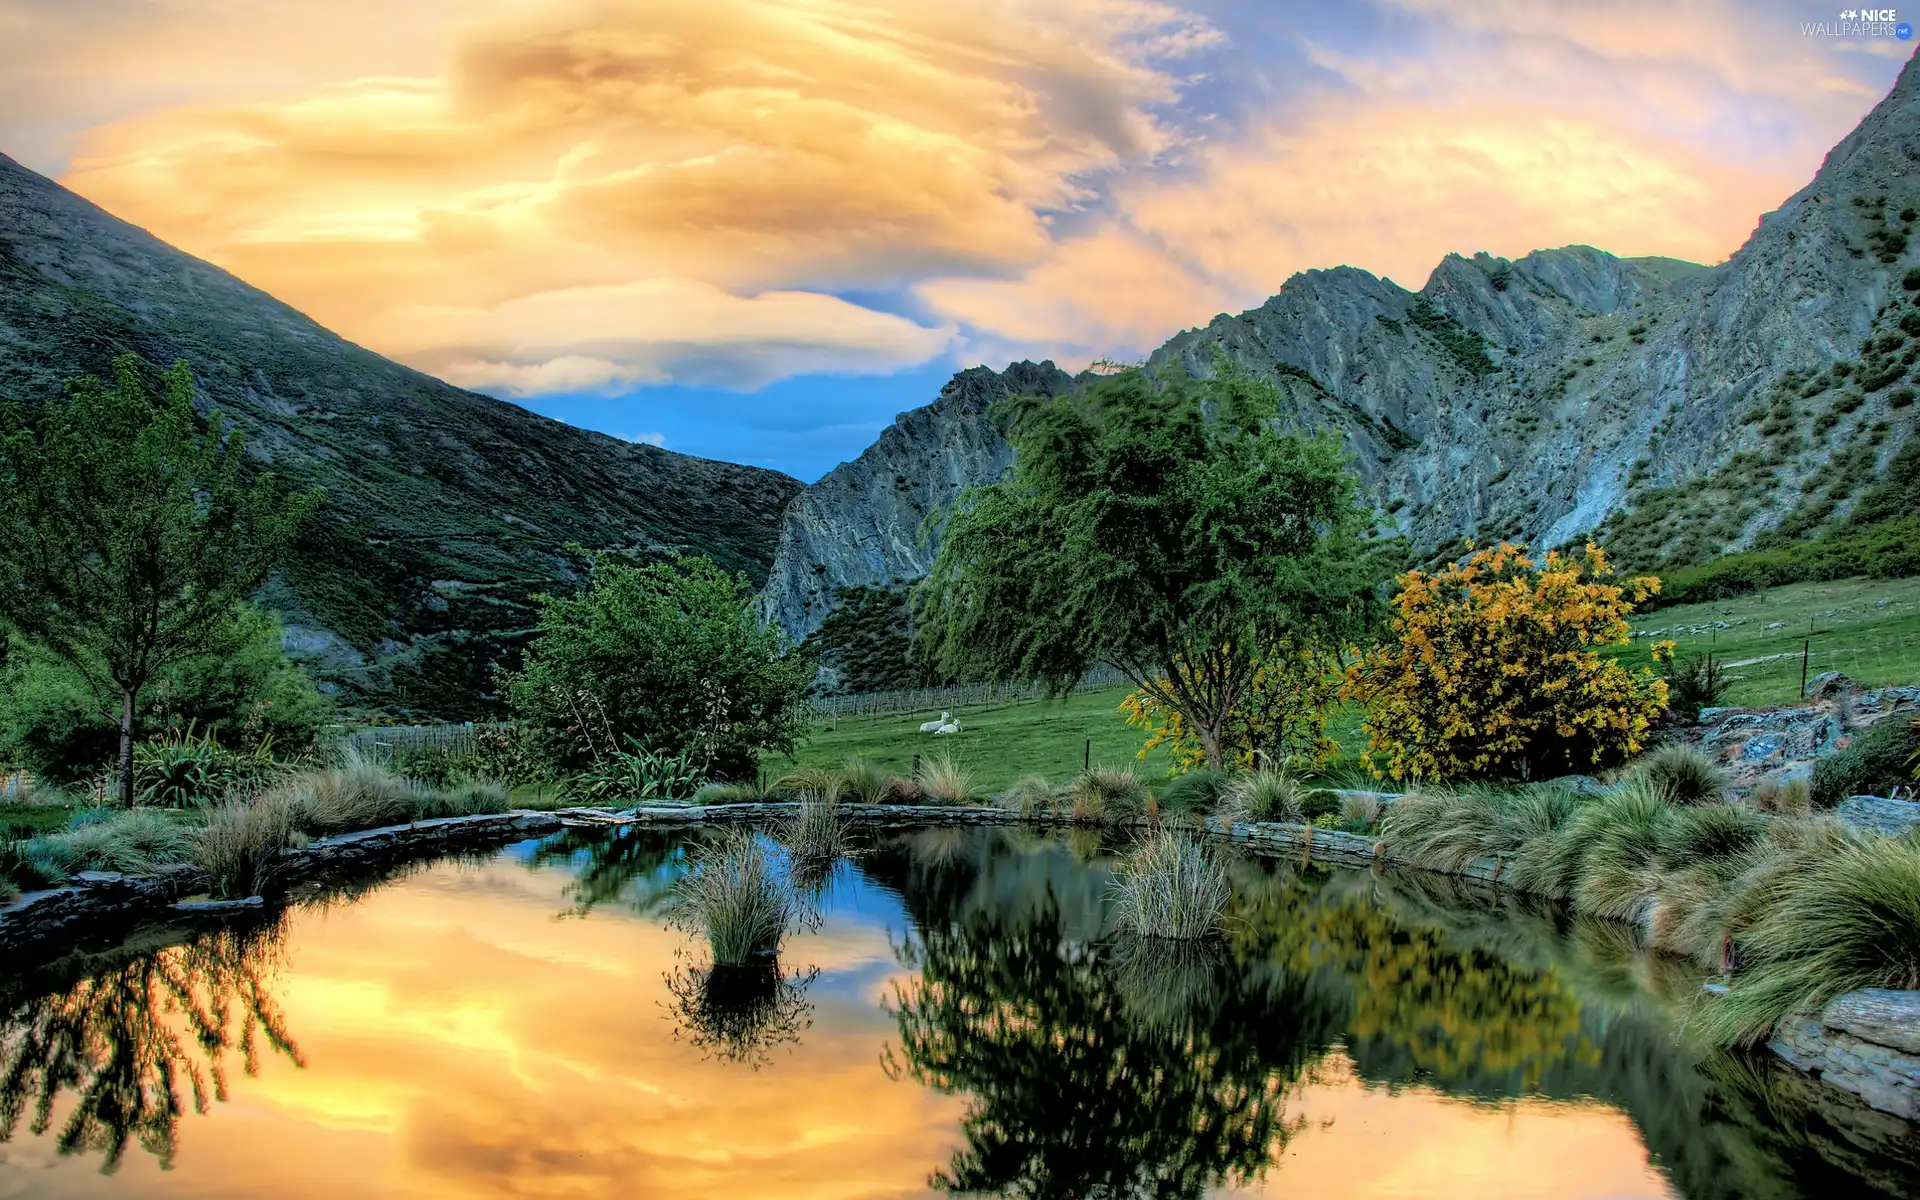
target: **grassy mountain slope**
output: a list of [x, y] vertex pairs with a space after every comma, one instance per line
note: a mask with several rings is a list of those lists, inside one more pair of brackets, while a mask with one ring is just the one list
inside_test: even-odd
[[185, 358], [197, 374], [203, 408], [219, 410], [246, 434], [250, 454], [294, 485], [326, 485], [329, 503], [265, 598], [289, 620], [289, 647], [349, 700], [427, 715], [468, 716], [489, 690], [488, 665], [510, 650], [528, 623], [530, 594], [571, 583], [579, 566], [563, 549], [569, 543], [650, 553], [697, 550], [760, 582], [770, 566], [779, 516], [801, 484], [779, 473], [685, 456], [573, 428], [503, 402], [449, 386], [340, 339], [289, 307], [213, 266], [184, 254], [0, 155], [0, 393], [23, 402], [54, 394], [74, 375], [105, 372], [115, 355], [129, 350], [158, 365]]

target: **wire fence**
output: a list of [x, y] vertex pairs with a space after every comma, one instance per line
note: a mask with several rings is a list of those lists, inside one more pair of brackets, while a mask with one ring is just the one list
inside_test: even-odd
[[[812, 715], [820, 720], [911, 712], [935, 713], [971, 707], [1038, 699], [1047, 693], [1040, 685], [985, 682], [815, 698], [810, 703]], [[1069, 690], [1075, 693], [1113, 687], [1129, 682], [1124, 674], [1109, 667], [1100, 667], [1091, 671]]]
[[427, 749], [444, 754], [462, 754], [471, 749], [475, 728], [486, 728], [469, 723], [378, 727], [339, 733], [334, 742], [340, 748], [366, 755], [398, 748]]

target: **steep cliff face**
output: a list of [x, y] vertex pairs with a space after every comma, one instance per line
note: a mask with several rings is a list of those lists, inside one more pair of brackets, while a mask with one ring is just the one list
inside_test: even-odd
[[838, 590], [881, 587], [922, 577], [930, 567], [939, 532], [926, 521], [969, 486], [1001, 477], [1011, 463], [1011, 450], [988, 411], [995, 400], [1032, 390], [1052, 394], [1070, 385], [1072, 378], [1051, 363], [1019, 362], [998, 373], [982, 367], [956, 373], [933, 404], [902, 414], [856, 460], [841, 465], [796, 497], [784, 512], [769, 580], [761, 598], [762, 611], [797, 642], [817, 629], [833, 607]]
[[[1516, 260], [1448, 255], [1416, 294], [1350, 266], [1299, 274], [1261, 307], [1176, 335], [1149, 358], [1153, 368], [1209, 373], [1218, 352], [1271, 377], [1282, 392], [1287, 424], [1337, 433], [1378, 500], [1380, 525], [1406, 535], [1420, 557], [1447, 553], [1464, 537], [1508, 537], [1547, 547], [1602, 533], [1633, 566], [1673, 565], [1839, 520], [1913, 433], [1913, 391], [1903, 386], [1920, 352], [1920, 313], [1905, 282], [1920, 256], [1910, 244], [1920, 203], [1920, 77], [1911, 61], [1891, 93], [1829, 156], [1814, 181], [1771, 214], [1728, 262], [1709, 268], [1667, 259], [1622, 259], [1585, 245], [1538, 251]], [[829, 608], [836, 581], [880, 582], [880, 567], [848, 570], [849, 547], [910, 543], [915, 551], [886, 562], [887, 583], [922, 574], [934, 548], [917, 535], [917, 514], [874, 505], [868, 492], [822, 484], [790, 506], [765, 604], [793, 637], [813, 630]], [[889, 433], [888, 468], [906, 480], [931, 472], [945, 493], [1000, 475], [1007, 455], [948, 456], [941, 447], [989, 438], [961, 428], [981, 418], [955, 410], [924, 445], [910, 414]]]
[[346, 342], [277, 300], [127, 224], [0, 155], [0, 397], [27, 403], [56, 394], [72, 376], [109, 372], [115, 354], [131, 351], [160, 366], [185, 358], [196, 374], [202, 409], [217, 409], [246, 436], [249, 455], [296, 486], [324, 485], [328, 501], [265, 596], [289, 621], [289, 649], [307, 660], [327, 686], [361, 702], [428, 715], [471, 716], [491, 687], [489, 669], [531, 624], [530, 594], [570, 583], [578, 564], [563, 548], [570, 543], [654, 553], [698, 551], [760, 580], [770, 567], [778, 517], [801, 484], [780, 473], [693, 458], [584, 431], [440, 382]]

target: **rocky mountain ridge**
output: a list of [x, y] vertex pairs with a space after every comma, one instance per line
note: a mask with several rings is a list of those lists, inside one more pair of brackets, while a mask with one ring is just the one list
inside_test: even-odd
[[26, 403], [57, 393], [74, 376], [109, 372], [114, 355], [130, 351], [161, 367], [184, 358], [196, 373], [202, 410], [217, 408], [246, 436], [249, 455], [296, 486], [325, 485], [328, 500], [264, 598], [288, 620], [288, 646], [333, 690], [352, 701], [422, 716], [471, 717], [491, 689], [490, 665], [509, 652], [531, 623], [530, 595], [577, 579], [579, 564], [568, 544], [653, 554], [695, 550], [761, 581], [772, 563], [776, 522], [801, 483], [777, 472], [694, 458], [585, 431], [438, 381], [344, 341], [294, 310], [212, 265], [184, 254], [0, 154], [0, 397]]
[[[1380, 528], [1406, 536], [1421, 559], [1448, 555], [1464, 539], [1506, 537], [1545, 547], [1599, 535], [1633, 568], [1665, 568], [1841, 521], [1913, 435], [1913, 391], [1901, 385], [1920, 352], [1920, 275], [1910, 241], [1920, 200], [1920, 80], [1911, 59], [1890, 94], [1831, 152], [1812, 182], [1767, 216], [1736, 254], [1713, 268], [1660, 258], [1624, 259], [1584, 245], [1538, 251], [1516, 260], [1449, 254], [1416, 293], [1351, 266], [1301, 273], [1261, 306], [1176, 335], [1147, 359], [1150, 368], [1209, 372], [1217, 348], [1278, 384], [1287, 424], [1334, 432], [1377, 499]], [[982, 409], [943, 399], [903, 417], [875, 447], [803, 492], [787, 510], [763, 606], [795, 639], [818, 629], [838, 589], [898, 586], [924, 575], [939, 532], [918, 527], [926, 512], [1005, 472], [1011, 456]], [[1004, 376], [976, 367], [949, 384], [983, 395], [1028, 387], [1019, 364]]]

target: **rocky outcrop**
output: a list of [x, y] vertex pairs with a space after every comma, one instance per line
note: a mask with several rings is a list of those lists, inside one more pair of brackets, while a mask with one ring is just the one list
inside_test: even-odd
[[1818, 1014], [1801, 1014], [1782, 1022], [1769, 1046], [1781, 1058], [1830, 1085], [1855, 1094], [1874, 1109], [1913, 1121], [1920, 1120], [1920, 992], [1865, 988], [1839, 997]]
[[[1449, 255], [1416, 292], [1349, 266], [1301, 273], [1261, 306], [1176, 335], [1148, 359], [1154, 369], [1209, 373], [1219, 352], [1275, 381], [1288, 425], [1332, 431], [1344, 441], [1377, 500], [1379, 524], [1407, 536], [1422, 557], [1447, 550], [1467, 535], [1556, 546], [1608, 527], [1608, 539], [1635, 567], [1658, 567], [1745, 545], [1807, 503], [1838, 521], [1911, 434], [1918, 407], [1896, 386], [1916, 356], [1861, 343], [1870, 335], [1905, 345], [1902, 281], [1920, 258], [1920, 79], [1911, 62], [1890, 94], [1832, 154], [1811, 183], [1770, 215], [1727, 262], [1710, 268], [1664, 259], [1622, 259], [1585, 245], [1538, 251], [1517, 260]], [[985, 420], [982, 406], [951, 403], [944, 394], [923, 423], [908, 413], [860, 460], [809, 489], [788, 508], [764, 606], [792, 637], [813, 631], [831, 606], [834, 586], [916, 579], [933, 556], [938, 532], [920, 529], [926, 509], [901, 500], [924, 477], [939, 497], [1000, 476], [1009, 461], [995, 434], [962, 428]], [[956, 377], [949, 394], [1001, 378], [979, 368]], [[1858, 358], [1876, 365], [1844, 380], [1820, 372]], [[1630, 517], [1662, 505], [1659, 519]], [[1783, 404], [1788, 417], [1760, 421]]]
[[834, 605], [835, 592], [852, 587], [884, 587], [926, 575], [939, 539], [937, 513], [953, 503], [967, 487], [999, 478], [1011, 463], [1011, 450], [992, 415], [994, 402], [1029, 390], [1053, 394], [1070, 385], [1073, 379], [1051, 363], [1019, 362], [1000, 373], [979, 367], [956, 374], [933, 404], [900, 415], [858, 459], [840, 466], [794, 498], [783, 514], [773, 565], [760, 601], [762, 612], [797, 643], [816, 630]]

